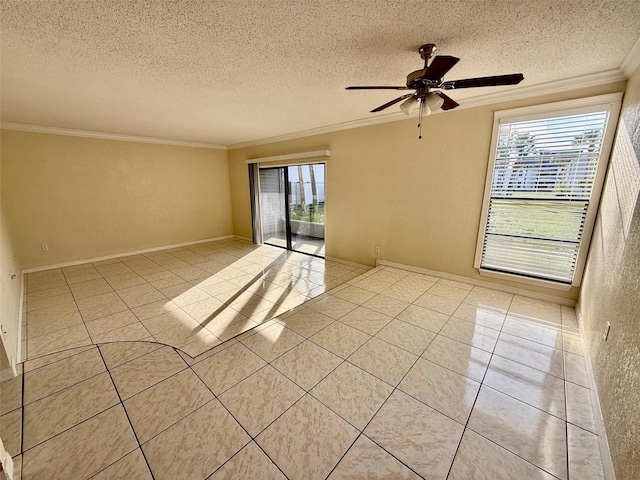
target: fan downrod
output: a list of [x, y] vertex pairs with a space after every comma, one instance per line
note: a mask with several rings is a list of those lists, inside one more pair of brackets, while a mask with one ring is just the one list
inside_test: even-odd
[[423, 45], [419, 47], [418, 51], [421, 57], [425, 62], [425, 68], [426, 68], [428, 60], [434, 55], [438, 47], [434, 44], [429, 44], [431, 43]]

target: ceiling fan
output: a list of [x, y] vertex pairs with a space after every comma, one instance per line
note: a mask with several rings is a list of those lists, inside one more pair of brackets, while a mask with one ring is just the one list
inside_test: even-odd
[[473, 78], [449, 81], [443, 81], [444, 76], [460, 59], [452, 56], [438, 55], [429, 63], [437, 48], [436, 44], [425, 44], [419, 48], [418, 52], [424, 61], [424, 68], [413, 72], [407, 76], [406, 86], [350, 86], [345, 88], [349, 90], [387, 89], [392, 90], [415, 90], [415, 92], [403, 95], [372, 110], [371, 113], [376, 113], [404, 100], [400, 106], [401, 110], [408, 116], [419, 103], [419, 122], [418, 126], [421, 130], [422, 117], [439, 109], [448, 110], [455, 108], [460, 105], [441, 91], [432, 91], [432, 89], [440, 89], [449, 90], [489, 86], [516, 85], [524, 79], [523, 73]]

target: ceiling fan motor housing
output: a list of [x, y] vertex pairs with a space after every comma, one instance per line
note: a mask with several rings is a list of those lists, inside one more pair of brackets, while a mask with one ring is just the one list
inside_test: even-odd
[[406, 84], [408, 88], [416, 89], [424, 87], [435, 88], [440, 85], [441, 81], [440, 79], [435, 80], [431, 80], [424, 77], [427, 68], [425, 68], [410, 73], [407, 77]]

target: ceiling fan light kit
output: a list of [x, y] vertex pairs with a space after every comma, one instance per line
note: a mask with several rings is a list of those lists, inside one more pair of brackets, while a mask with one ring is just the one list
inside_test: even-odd
[[418, 99], [414, 96], [411, 96], [399, 105], [401, 109], [406, 115], [410, 115], [415, 108], [418, 103]]
[[429, 93], [423, 101], [425, 105], [429, 112], [429, 114], [441, 108], [444, 103], [444, 99], [435, 93]]
[[524, 78], [522, 73], [446, 81], [442, 81], [445, 75], [461, 59], [451, 56], [436, 56], [430, 61], [437, 49], [436, 44], [426, 44], [417, 49], [424, 62], [424, 68], [410, 73], [407, 77], [406, 86], [350, 86], [345, 88], [349, 90], [385, 89], [396, 90], [415, 90], [415, 92], [403, 95], [372, 110], [371, 113], [376, 113], [402, 101], [399, 108], [408, 116], [419, 103], [419, 120], [418, 127], [421, 128], [422, 118], [441, 108], [446, 111], [456, 107], [460, 105], [441, 91], [476, 87], [514, 85], [520, 83]]

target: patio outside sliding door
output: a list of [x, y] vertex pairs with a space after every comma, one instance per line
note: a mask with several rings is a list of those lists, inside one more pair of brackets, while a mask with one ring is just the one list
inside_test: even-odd
[[289, 198], [289, 214], [292, 246], [293, 250], [324, 257], [325, 253], [325, 164], [296, 165], [287, 167], [290, 193]]
[[307, 164], [277, 167], [260, 167], [259, 172], [259, 212], [262, 242], [300, 252], [324, 257], [325, 251], [325, 164]]

